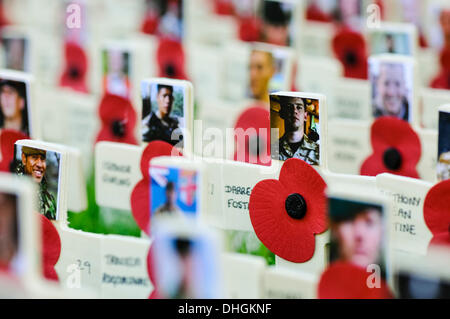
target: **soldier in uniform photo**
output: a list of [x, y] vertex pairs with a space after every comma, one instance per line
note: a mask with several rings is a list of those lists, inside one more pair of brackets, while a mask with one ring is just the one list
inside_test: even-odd
[[[152, 112], [142, 120], [142, 125], [143, 129], [142, 136], [144, 142], [149, 142], [157, 140], [166, 142], [174, 146], [180, 142], [183, 138], [179, 124], [179, 118], [170, 116], [174, 101], [174, 91], [173, 86], [168, 85], [158, 84], [157, 87], [157, 95], [156, 97], [158, 108], [157, 110]], [[144, 99], [144, 103], [150, 103], [149, 99]], [[173, 136], [174, 131], [176, 134]]]
[[0, 83], [0, 129], [9, 129], [25, 133], [23, 134], [29, 135], [27, 106], [26, 97], [26, 87], [25, 83], [9, 80], [2, 80]]
[[182, 215], [182, 214], [181, 210], [177, 207], [176, 203], [177, 195], [175, 188], [175, 184], [172, 182], [168, 182], [166, 186], [165, 195], [166, 193], [166, 202], [157, 208], [154, 214], [155, 218], [157, 216], [165, 216], [169, 215], [172, 216], [176, 216], [178, 217]]
[[15, 195], [3, 193], [0, 193], [0, 273], [3, 269], [6, 271], [17, 268], [19, 261], [17, 253], [18, 251], [18, 235], [17, 212], [17, 199]]
[[251, 97], [256, 100], [268, 105], [269, 103], [269, 88], [270, 82], [275, 73], [274, 57], [271, 52], [257, 50], [253, 50], [250, 57], [250, 85]]
[[16, 168], [18, 175], [26, 175], [31, 176], [34, 181], [39, 185], [39, 191], [38, 193], [40, 213], [47, 217], [49, 219], [56, 220], [57, 206], [55, 198], [48, 190], [48, 185], [46, 175], [47, 166], [46, 159], [47, 152], [44, 150], [23, 146], [22, 149], [21, 161]]
[[308, 114], [306, 110], [306, 104], [303, 98], [295, 97], [290, 97], [280, 96], [280, 111], [279, 115], [284, 122], [285, 132], [283, 136], [279, 140], [279, 160], [284, 161], [291, 158], [296, 158], [304, 160], [307, 163], [311, 165], [319, 165], [320, 155], [319, 151], [318, 136], [317, 132], [312, 131], [312, 135], [316, 137], [313, 139], [305, 134], [305, 124]]

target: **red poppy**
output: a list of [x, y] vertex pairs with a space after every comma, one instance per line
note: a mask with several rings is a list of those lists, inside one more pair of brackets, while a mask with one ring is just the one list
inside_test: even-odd
[[145, 17], [143, 22], [141, 26], [141, 32], [151, 35], [155, 35], [157, 31], [157, 29], [159, 25], [159, 18], [156, 12], [149, 12]]
[[324, 22], [332, 22], [332, 17], [328, 14], [324, 13], [320, 8], [319, 6], [314, 3], [307, 8], [306, 15], [306, 19], [311, 21]]
[[450, 89], [450, 50], [449, 48], [445, 48], [441, 51], [440, 58], [440, 70], [438, 74], [432, 81], [430, 85], [432, 88], [439, 89]]
[[165, 38], [161, 38], [159, 42], [156, 55], [159, 69], [159, 77], [162, 77], [187, 80], [187, 76], [185, 70], [185, 56], [182, 44], [177, 41]]
[[342, 28], [334, 37], [332, 41], [332, 45], [335, 56], [343, 64], [344, 70], [344, 76], [349, 78], [364, 79], [368, 79], [368, 73], [367, 52], [365, 39], [360, 33], [347, 28]]
[[261, 21], [258, 17], [252, 16], [248, 16], [250, 17], [243, 17], [239, 19], [239, 36], [240, 40], [250, 42], [260, 41], [261, 30], [262, 26]]
[[375, 287], [371, 288], [367, 283], [368, 277], [373, 274], [364, 269], [352, 264], [343, 262], [335, 262], [328, 267], [321, 276], [318, 287], [318, 298], [321, 299], [393, 299], [393, 296], [384, 280], [381, 280], [379, 288]]
[[135, 220], [140, 229], [150, 236], [150, 234], [150, 190], [150, 184], [151, 182], [149, 172], [149, 165], [152, 159], [159, 156], [183, 156], [175, 147], [166, 142], [160, 141], [154, 141], [149, 143], [143, 152], [141, 159], [141, 172], [144, 178], [136, 184], [131, 195], [131, 203], [132, 213]]
[[3, 1], [0, 1], [0, 28], [4, 27], [10, 24], [9, 20], [7, 19], [3, 3]]
[[42, 238], [43, 252], [42, 256], [43, 274], [46, 279], [54, 281], [58, 281], [58, 276], [54, 268], [59, 259], [61, 250], [61, 241], [58, 232], [52, 222], [39, 213], [42, 230]]
[[258, 238], [271, 252], [284, 259], [296, 263], [304, 263], [313, 257], [315, 249], [315, 235], [323, 233], [327, 228], [326, 198], [325, 193], [326, 183], [313, 167], [299, 159], [289, 159], [284, 163], [280, 173], [279, 180], [265, 180], [258, 183], [253, 189], [250, 197], [249, 208], [251, 222]]
[[446, 180], [434, 186], [428, 193], [425, 199], [424, 206], [424, 216], [425, 222], [433, 235], [430, 245], [450, 245], [450, 212], [448, 206], [448, 202], [450, 191], [450, 180]]
[[11, 164], [14, 159], [14, 146], [16, 141], [24, 139], [29, 139], [28, 136], [20, 132], [13, 130], [1, 130], [0, 133], [1, 160], [0, 163], [0, 171], [7, 172], [11, 172]]
[[99, 114], [102, 124], [101, 129], [97, 137], [96, 142], [103, 141], [107, 141], [131, 144], [138, 144], [134, 136], [134, 130], [136, 122], [136, 114], [134, 109], [129, 100], [121, 96], [110, 94], [105, 94], [100, 104], [99, 110]]
[[[267, 166], [271, 166], [270, 145], [270, 112], [264, 108], [266, 106], [254, 106], [245, 110], [239, 117], [234, 128], [235, 132], [236, 150], [234, 156], [234, 160], [249, 163]], [[247, 132], [249, 135], [245, 136]]]
[[371, 141], [373, 154], [365, 160], [360, 169], [361, 175], [371, 176], [375, 176], [382, 173], [389, 173], [397, 175], [415, 178], [419, 178], [416, 167], [421, 157], [421, 144], [417, 133], [413, 130], [408, 122], [392, 117], [379, 117], [373, 124], [371, 130]]
[[65, 61], [66, 65], [63, 73], [60, 79], [60, 86], [72, 88], [74, 90], [85, 93], [88, 93], [88, 90], [86, 82], [87, 80], [88, 59], [86, 54], [83, 48], [76, 43], [72, 42], [66, 42], [64, 50], [65, 50]]
[[214, 12], [219, 15], [228, 15], [230, 16], [234, 14], [234, 6], [231, 0], [214, 0]]

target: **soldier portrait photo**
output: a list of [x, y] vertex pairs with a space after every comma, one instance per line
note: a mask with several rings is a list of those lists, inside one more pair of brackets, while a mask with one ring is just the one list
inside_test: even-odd
[[142, 81], [142, 97], [143, 101], [142, 120], [142, 142], [163, 141], [175, 146], [183, 148], [183, 139], [182, 128], [184, 128], [184, 112], [185, 90], [184, 86], [175, 86], [147, 81]]
[[157, 218], [178, 218], [195, 217], [199, 211], [198, 199], [199, 193], [198, 176], [197, 171], [173, 167], [151, 166], [150, 171], [151, 183], [150, 187], [151, 193], [151, 216]]
[[270, 113], [271, 129], [278, 129], [278, 139], [273, 139], [273, 132], [272, 137], [271, 146], [272, 150], [271, 154], [273, 159], [284, 161], [291, 158], [297, 158], [302, 160], [311, 165], [320, 165], [320, 137], [319, 114], [319, 100], [292, 96], [288, 96], [273, 94], [270, 97], [271, 115]]
[[61, 157], [60, 153], [16, 144], [15, 147], [15, 160], [14, 167], [16, 174], [21, 175], [30, 176], [33, 181], [38, 184], [38, 211], [49, 219], [54, 220], [58, 218], [59, 181], [60, 173], [60, 161]]
[[24, 82], [0, 78], [0, 129], [6, 129], [21, 132], [28, 136], [30, 135], [29, 120], [29, 113], [27, 99], [27, 84]]
[[5, 36], [1, 39], [3, 49], [4, 59], [4, 63], [3, 67], [7, 69], [28, 72], [28, 58], [27, 54], [29, 49], [28, 48], [28, 38], [21, 36], [13, 36], [9, 37]]
[[412, 66], [406, 61], [395, 61], [390, 62], [372, 58], [370, 61], [370, 79], [372, 90], [372, 109], [374, 118], [385, 116], [391, 116], [406, 121], [410, 121], [412, 112], [413, 98], [412, 94], [413, 88], [413, 75]]

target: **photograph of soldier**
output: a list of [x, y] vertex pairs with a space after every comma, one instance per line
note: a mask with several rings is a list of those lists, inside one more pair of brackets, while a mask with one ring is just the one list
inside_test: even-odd
[[331, 234], [330, 249], [330, 263], [338, 261], [349, 263], [366, 269], [370, 265], [374, 264], [379, 265], [382, 273], [386, 270], [384, 256], [384, 229], [383, 210], [380, 205], [365, 203], [339, 198], [329, 198], [329, 214]]
[[412, 35], [407, 32], [403, 31], [388, 31], [380, 29], [375, 29], [370, 34], [371, 54], [382, 54], [386, 53], [404, 55], [413, 55], [413, 45], [416, 40], [412, 39]]
[[121, 96], [125, 98], [129, 98], [131, 93], [131, 83], [129, 74], [130, 62], [130, 54], [122, 50], [116, 48], [112, 48], [103, 51], [103, 83], [105, 92], [116, 95]]
[[279, 131], [279, 139], [271, 142], [272, 152], [272, 158], [283, 161], [292, 158], [302, 159], [307, 163], [311, 165], [320, 165], [320, 137], [319, 114], [319, 100], [292, 96], [286, 96], [274, 94], [270, 95], [271, 113], [271, 128]]
[[273, 56], [271, 52], [268, 51], [256, 50], [251, 51], [249, 67], [250, 79], [249, 87], [250, 85], [250, 94], [253, 99], [263, 103], [269, 105], [269, 95], [270, 83], [275, 73], [275, 61]]
[[29, 136], [29, 122], [27, 98], [27, 84], [24, 82], [4, 79], [0, 79], [0, 129], [7, 129], [21, 132]]
[[410, 117], [412, 113], [412, 89], [413, 91], [412, 65], [405, 62], [394, 62], [380, 61], [376, 59], [370, 59], [370, 78], [372, 90], [372, 108], [374, 118], [385, 116], [390, 116], [410, 122]]
[[146, 25], [144, 29], [148, 33], [163, 37], [169, 38], [172, 40], [181, 42], [183, 35], [183, 0], [146, 0], [146, 11], [144, 21], [152, 22]]
[[39, 212], [49, 219], [54, 220], [58, 218], [57, 202], [59, 191], [60, 159], [60, 154], [56, 152], [25, 146], [17, 145], [16, 143], [15, 148], [16, 159], [15, 157], [15, 170], [18, 175], [26, 175], [31, 177], [38, 185]]
[[2, 37], [2, 45], [4, 57], [4, 68], [8, 69], [20, 71], [27, 71], [27, 48], [28, 42], [25, 37]]
[[149, 142], [159, 140], [181, 148], [183, 147], [183, 138], [182, 129], [184, 126], [184, 108], [185, 88], [181, 86], [175, 86], [152, 82], [143, 81], [142, 86], [143, 110], [142, 114], [143, 118], [142, 123], [142, 142]]
[[439, 126], [438, 149], [438, 160], [437, 169], [438, 181], [442, 181], [450, 179], [450, 112], [439, 111]]
[[261, 41], [276, 45], [287, 46], [292, 45], [294, 28], [293, 27], [293, 17], [294, 3], [274, 0], [265, 0], [261, 1], [262, 7], [261, 5], [262, 28]]
[[0, 272], [5, 271], [17, 270], [20, 265], [18, 255], [18, 235], [17, 196], [13, 194], [9, 194], [0, 192]]
[[179, 217], [182, 214], [180, 208], [176, 205], [177, 197], [177, 193], [176, 191], [174, 182], [168, 182], [165, 189], [165, 202], [161, 205], [155, 210], [154, 215], [155, 217], [163, 215], [168, 216], [166, 215], [177, 216]]

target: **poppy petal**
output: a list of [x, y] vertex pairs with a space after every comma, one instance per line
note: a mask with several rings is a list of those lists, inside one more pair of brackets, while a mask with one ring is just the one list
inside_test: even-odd
[[[238, 118], [234, 130], [235, 130], [236, 150], [234, 157], [234, 161], [240, 161], [244, 158], [243, 162], [267, 166], [271, 166], [270, 145], [270, 114], [268, 110], [260, 106], [254, 106], [247, 108]], [[252, 138], [252, 136], [257, 136], [258, 149], [260, 146], [266, 149], [259, 151], [251, 151], [249, 148], [249, 142]], [[239, 138], [240, 131], [245, 135]], [[248, 138], [245, 136], [246, 132], [250, 135]], [[244, 152], [244, 154], [240, 154], [240, 152]]]
[[0, 171], [9, 172], [11, 164], [14, 158], [14, 146], [16, 141], [24, 139], [29, 139], [28, 136], [20, 132], [13, 130], [6, 129], [0, 131], [0, 142], [1, 152]]
[[321, 276], [318, 287], [318, 298], [321, 299], [392, 299], [393, 296], [383, 279], [379, 288], [370, 288], [367, 284], [368, 278], [371, 274], [364, 269], [349, 263], [339, 262], [335, 262], [329, 266]]
[[446, 180], [438, 184], [431, 188], [427, 195], [425, 199], [424, 206], [424, 216], [425, 222], [428, 227], [433, 234], [433, 235], [446, 234], [450, 234], [450, 211], [448, 207], [448, 202], [450, 191], [450, 180]]
[[307, 224], [306, 228], [314, 234], [320, 234], [327, 230], [327, 202], [325, 194], [326, 183], [317, 171], [310, 165], [300, 159], [289, 159], [284, 164], [281, 170], [279, 180], [287, 190], [288, 194], [297, 193], [304, 197], [307, 207], [307, 212], [304, 218], [301, 220], [302, 224]]
[[179, 42], [171, 39], [161, 38], [156, 53], [159, 70], [159, 76], [163, 77], [186, 80], [188, 79], [185, 70], [185, 56], [182, 44]]
[[45, 278], [49, 280], [58, 281], [58, 276], [54, 268], [59, 259], [61, 250], [61, 241], [58, 232], [52, 222], [39, 213], [42, 230], [42, 244], [43, 252], [42, 256], [43, 270], [43, 274]]
[[130, 198], [131, 202], [132, 215], [140, 229], [149, 235], [150, 225], [150, 204], [149, 179], [140, 180], [133, 190]]
[[81, 46], [74, 42], [66, 42], [64, 46], [66, 66], [60, 80], [60, 86], [69, 87], [75, 90], [80, 92], [87, 93], [88, 91], [86, 83], [86, 78], [88, 66], [88, 59], [86, 54], [84, 50]]
[[140, 165], [141, 169], [141, 172], [145, 179], [150, 179], [149, 170], [149, 165], [152, 159], [156, 157], [163, 156], [182, 156], [181, 152], [179, 152], [177, 148], [174, 147], [170, 144], [166, 142], [162, 141], [154, 141], [149, 143], [142, 153]]

